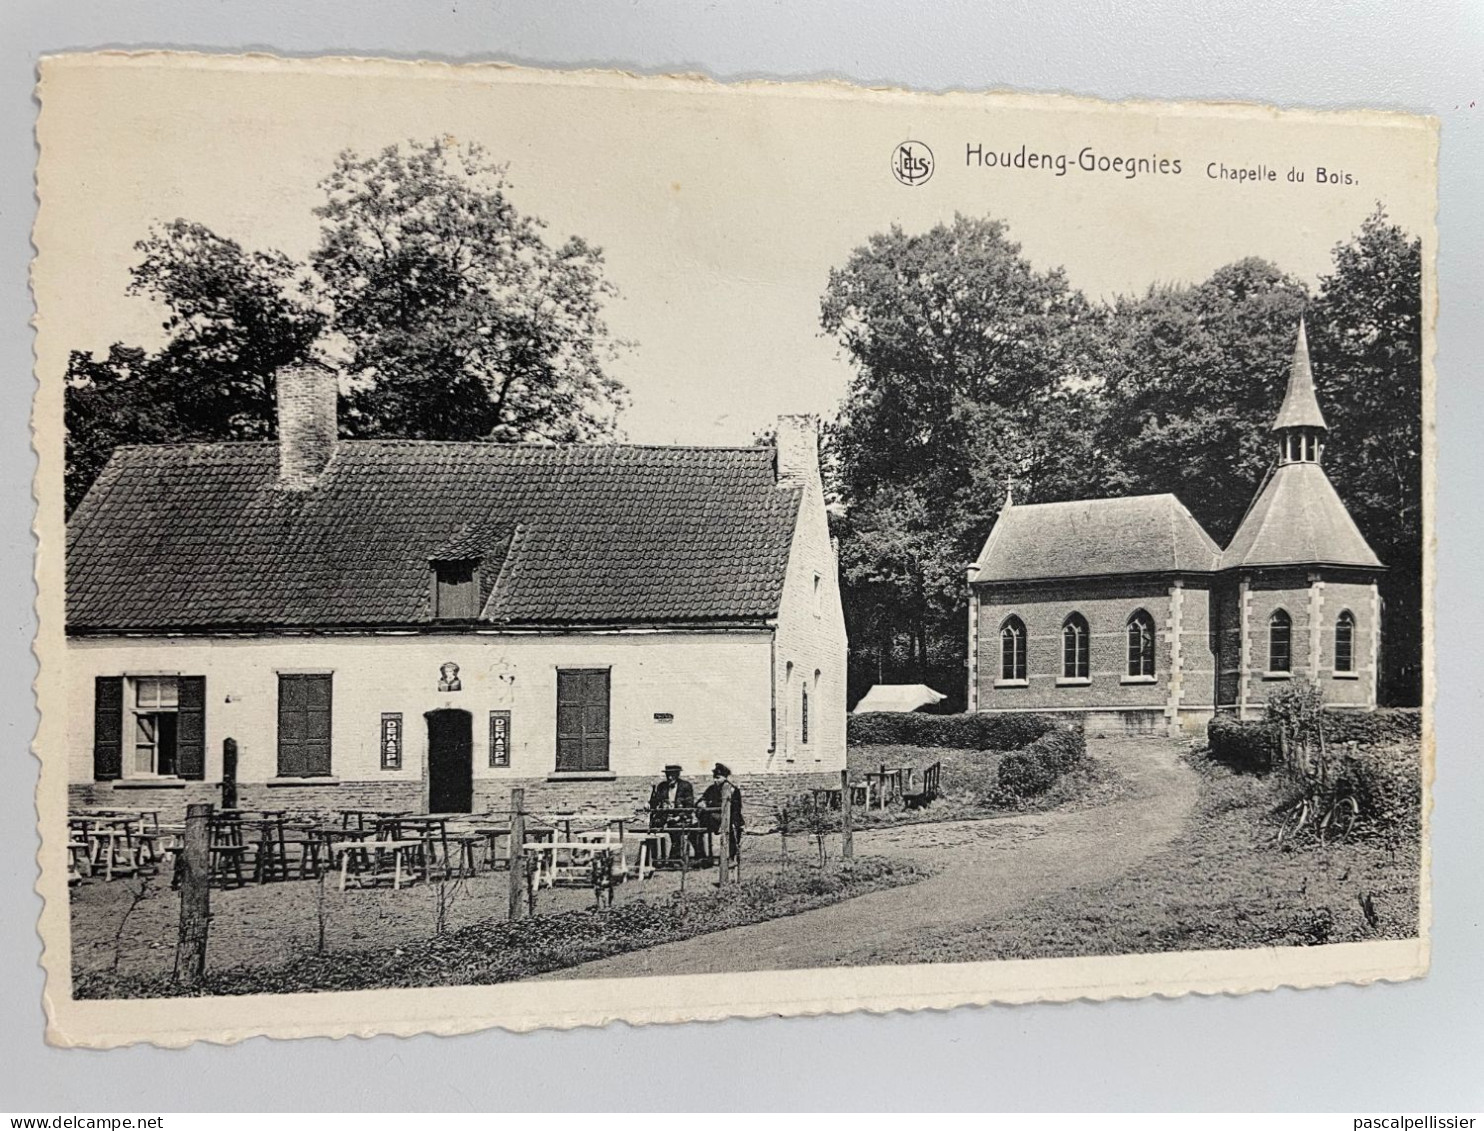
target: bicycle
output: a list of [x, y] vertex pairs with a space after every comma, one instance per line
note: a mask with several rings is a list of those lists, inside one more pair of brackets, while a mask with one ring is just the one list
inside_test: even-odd
[[1326, 800], [1318, 783], [1311, 780], [1302, 796], [1284, 810], [1275, 839], [1279, 845], [1292, 841], [1307, 827], [1313, 827], [1321, 843], [1327, 843], [1331, 838], [1344, 839], [1352, 831], [1360, 816], [1360, 809], [1357, 797], [1343, 788]]

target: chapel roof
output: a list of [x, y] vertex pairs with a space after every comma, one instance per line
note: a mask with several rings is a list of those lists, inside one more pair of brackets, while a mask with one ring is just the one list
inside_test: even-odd
[[423, 625], [433, 622], [431, 561], [478, 558], [485, 601], [479, 621], [509, 625], [755, 622], [776, 616], [802, 491], [777, 483], [774, 449], [521, 444], [342, 439], [331, 463], [307, 491], [280, 488], [278, 447], [272, 442], [144, 446], [119, 449], [68, 523], [67, 626], [72, 632]]
[[1291, 363], [1288, 382], [1284, 399], [1272, 426], [1272, 432], [1292, 427], [1327, 428], [1316, 394], [1308, 348], [1305, 324], [1301, 318]]
[[977, 581], [1016, 581], [1128, 574], [1209, 572], [1218, 568], [1221, 551], [1188, 510], [1174, 494], [1154, 495], [1007, 506], [1002, 511], [977, 560]]
[[1260, 491], [1222, 557], [1221, 568], [1319, 564], [1380, 568], [1382, 564], [1368, 545], [1321, 466], [1314, 462], [1280, 463]]

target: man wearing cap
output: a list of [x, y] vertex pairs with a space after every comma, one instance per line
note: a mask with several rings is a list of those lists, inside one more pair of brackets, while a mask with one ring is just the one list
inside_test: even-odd
[[[729, 782], [731, 770], [719, 761], [713, 768], [713, 781], [703, 793], [699, 806], [702, 825], [712, 833], [720, 832], [723, 786]], [[731, 797], [730, 829], [729, 842], [731, 859], [737, 858], [743, 825], [741, 789], [733, 783]]]
[[[650, 830], [677, 830], [690, 826], [695, 797], [693, 785], [682, 777], [682, 767], [676, 763], [664, 766], [664, 778], [653, 786], [649, 800]], [[670, 831], [669, 858], [678, 860], [683, 850], [685, 833], [680, 831]]]

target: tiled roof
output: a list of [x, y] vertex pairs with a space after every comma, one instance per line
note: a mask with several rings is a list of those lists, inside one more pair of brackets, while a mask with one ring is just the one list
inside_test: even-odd
[[1378, 568], [1381, 564], [1354, 522], [1321, 466], [1312, 462], [1293, 462], [1279, 465], [1257, 496], [1222, 558], [1222, 568], [1304, 564], [1332, 564]]
[[1272, 428], [1273, 432], [1290, 427], [1327, 428], [1318, 403], [1309, 355], [1305, 325], [1301, 319], [1290, 369], [1289, 378], [1284, 399]]
[[1217, 568], [1221, 551], [1174, 494], [1008, 506], [1001, 513], [978, 558], [979, 581], [1012, 581], [1142, 573], [1209, 572]]
[[620, 445], [553, 446], [399, 441], [341, 441], [330, 466], [308, 491], [279, 489], [277, 447], [269, 443], [152, 446], [120, 449], [68, 523], [67, 610], [70, 631], [125, 631], [423, 624], [431, 621], [430, 561], [482, 556], [481, 582], [488, 595], [482, 619], [501, 624], [617, 624], [757, 620], [776, 615], [801, 491], [776, 485], [772, 448], [673, 448]]

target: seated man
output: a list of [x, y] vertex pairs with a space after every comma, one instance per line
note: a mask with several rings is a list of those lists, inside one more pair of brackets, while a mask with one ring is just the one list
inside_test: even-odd
[[[695, 800], [693, 785], [681, 776], [682, 767], [674, 763], [664, 766], [664, 779], [653, 786], [649, 800], [650, 830], [675, 830], [690, 827], [693, 821]], [[684, 832], [670, 831], [668, 857], [678, 860], [684, 848]]]
[[[702, 826], [712, 833], [718, 833], [723, 825], [721, 813], [723, 786], [729, 783], [731, 770], [722, 763], [716, 763], [713, 772], [713, 781], [704, 792], [698, 807]], [[729, 823], [730, 859], [737, 859], [743, 826], [741, 790], [733, 783], [731, 794], [731, 808]]]

